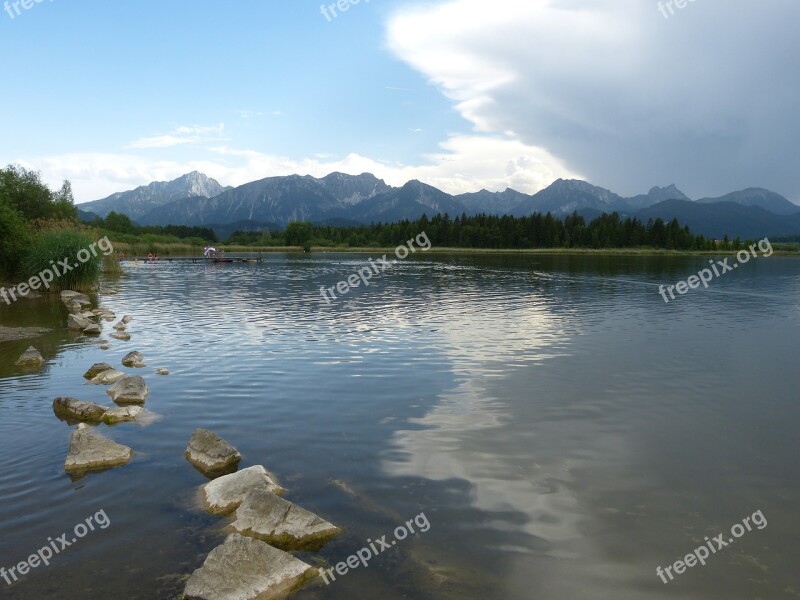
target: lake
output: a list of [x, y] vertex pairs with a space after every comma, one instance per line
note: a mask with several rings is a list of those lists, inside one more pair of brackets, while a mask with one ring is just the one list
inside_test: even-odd
[[[0, 580], [0, 597], [16, 600], [110, 598], [153, 600], [179, 597], [188, 576], [224, 538], [224, 521], [196, 509], [195, 489], [207, 480], [182, 457], [193, 429], [210, 428], [242, 451], [241, 468], [262, 463], [289, 490], [286, 497], [346, 530], [319, 552], [297, 554], [314, 566], [334, 565], [422, 512], [431, 525], [327, 586], [318, 577], [291, 597], [299, 599], [527, 599], [771, 598], [799, 596], [797, 539], [800, 535], [800, 454], [797, 450], [800, 400], [800, 260], [776, 256], [755, 260], [666, 305], [657, 287], [686, 279], [707, 265], [708, 257], [417, 253], [332, 303], [323, 302], [318, 289], [337, 285], [376, 254], [269, 254], [262, 264], [163, 263], [127, 267], [124, 276], [101, 285], [100, 305], [133, 317], [130, 342], [115, 341], [107, 352], [62, 329], [67, 314], [56, 297], [0, 307], [0, 324], [60, 328], [34, 341], [48, 361], [40, 374], [20, 375], [12, 364], [30, 342], [0, 344], [0, 566], [8, 569], [101, 509], [110, 521], [13, 584]], [[146, 426], [128, 423], [102, 431], [136, 452], [130, 465], [72, 480], [62, 469], [72, 428], [53, 415], [52, 398], [65, 395], [109, 405], [104, 387], [85, 385], [81, 374], [96, 361], [116, 364], [132, 349], [144, 353], [150, 397], [145, 407], [159, 418]], [[727, 545], [665, 584], [657, 573], [722, 533]], [[765, 522], [727, 544], [731, 527], [759, 511]], [[157, 367], [171, 370], [169, 377], [154, 375]]]

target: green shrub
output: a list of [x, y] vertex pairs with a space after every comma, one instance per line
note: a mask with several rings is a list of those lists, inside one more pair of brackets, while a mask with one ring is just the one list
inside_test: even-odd
[[24, 246], [28, 238], [28, 229], [22, 215], [16, 210], [0, 201], [0, 276], [10, 277], [17, 274], [22, 257]]
[[[54, 270], [54, 263], [58, 269], [58, 274], [50, 288], [56, 291], [67, 289], [82, 291], [89, 290], [97, 281], [101, 272], [103, 254], [99, 250], [95, 251], [98, 256], [93, 256], [90, 250], [93, 240], [86, 235], [76, 231], [56, 231], [44, 233], [35, 238], [25, 254], [22, 265], [22, 274], [24, 278], [29, 278], [46, 270]], [[65, 273], [58, 263], [64, 259], [68, 259], [71, 270]], [[88, 251], [89, 259], [81, 263], [78, 258], [84, 258]]]

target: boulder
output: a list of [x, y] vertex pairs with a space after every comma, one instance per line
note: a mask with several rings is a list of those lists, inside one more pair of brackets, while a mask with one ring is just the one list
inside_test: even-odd
[[106, 392], [111, 396], [113, 401], [120, 405], [129, 404], [142, 404], [146, 401], [149, 394], [148, 386], [142, 377], [138, 376], [127, 376], [114, 383]]
[[97, 376], [99, 374], [106, 371], [113, 370], [112, 364], [105, 363], [96, 363], [90, 367], [84, 375], [84, 378], [90, 380]]
[[340, 529], [315, 514], [263, 489], [254, 489], [249, 492], [235, 514], [236, 520], [230, 525], [236, 532], [265, 541], [276, 547], [288, 550], [311, 549], [318, 549], [330, 538], [340, 533]]
[[56, 414], [62, 417], [76, 421], [94, 423], [98, 423], [103, 420], [103, 416], [107, 412], [108, 408], [89, 402], [84, 402], [74, 398], [64, 397], [57, 397], [53, 403], [53, 409]]
[[208, 477], [215, 477], [236, 471], [242, 455], [231, 445], [219, 436], [207, 430], [198, 429], [193, 432], [184, 456], [189, 462]]
[[128, 324], [133, 320], [133, 317], [129, 315], [124, 315], [121, 321], [122, 323], [127, 325]]
[[117, 331], [125, 331], [127, 327], [125, 326], [127, 325], [123, 324], [120, 322], [113, 326], [113, 329]]
[[134, 351], [126, 355], [121, 361], [124, 366], [129, 367], [143, 367], [144, 358], [142, 354]]
[[110, 335], [112, 338], [123, 341], [129, 341], [131, 338], [131, 336], [125, 332], [115, 332]]
[[93, 323], [87, 319], [79, 315], [73, 314], [68, 314], [68, 326], [70, 330], [78, 331], [82, 331], [89, 327], [93, 325]]
[[81, 293], [69, 290], [61, 291], [61, 298], [63, 303], [69, 305], [74, 302], [83, 305], [91, 305], [91, 300], [85, 295]]
[[26, 368], [32, 368], [41, 367], [44, 361], [43, 357], [39, 351], [35, 347], [31, 346], [19, 357], [15, 364], [16, 366]]
[[127, 376], [124, 373], [112, 368], [108, 370], [102, 371], [89, 381], [90, 384], [99, 385], [110, 385], [117, 382]]
[[246, 600], [267, 599], [283, 597], [296, 588], [313, 575], [314, 571], [312, 567], [289, 554], [260, 541], [233, 534], [227, 538], [223, 544], [212, 550], [201, 567], [190, 576], [183, 595], [183, 600]]
[[88, 335], [100, 335], [102, 332], [100, 325], [96, 324], [91, 324], [91, 325], [83, 330], [83, 334], [84, 333]]
[[87, 319], [92, 319], [96, 317], [92, 311], [86, 311], [78, 314], [80, 316]]
[[106, 342], [100, 344], [100, 349], [105, 351], [110, 349], [110, 345]]
[[73, 301], [66, 304], [68, 311], [73, 314], [79, 314], [83, 311], [83, 307], [80, 303], [76, 302]]
[[205, 509], [211, 514], [220, 515], [228, 514], [239, 508], [249, 492], [255, 489], [261, 489], [279, 495], [285, 494], [285, 489], [278, 485], [276, 478], [261, 465], [256, 465], [232, 474], [226, 475], [212, 481], [201, 487], [201, 493]]
[[168, 369], [160, 368], [155, 371], [155, 373], [159, 375], [166, 376], [170, 375], [170, 371]]
[[108, 425], [115, 425], [119, 423], [134, 421], [146, 410], [140, 406], [126, 406], [107, 410], [103, 416], [102, 421]]
[[102, 469], [128, 464], [132, 456], [132, 449], [126, 446], [117, 443], [96, 433], [95, 429], [81, 423], [73, 433], [70, 442], [69, 453], [65, 462], [65, 470], [69, 472], [84, 471]]

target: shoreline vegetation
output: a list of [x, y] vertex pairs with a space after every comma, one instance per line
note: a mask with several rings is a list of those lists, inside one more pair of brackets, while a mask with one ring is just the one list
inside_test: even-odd
[[[220, 241], [212, 228], [184, 226], [138, 226], [125, 215], [113, 213], [90, 223], [81, 222], [68, 180], [56, 192], [44, 184], [39, 173], [12, 165], [0, 171], [0, 281], [24, 282], [52, 263], [74, 257], [94, 240], [109, 239], [115, 253], [83, 262], [66, 277], [57, 277], [46, 291], [58, 292], [67, 289], [89, 291], [97, 285], [101, 275], [120, 273], [119, 258], [147, 260], [149, 255], [167, 258], [180, 256], [201, 257], [205, 247], [212, 246], [229, 253], [311, 252], [324, 253], [389, 253], [405, 240], [424, 232], [431, 241], [431, 252], [439, 254], [497, 254], [631, 256], [685, 256], [730, 253], [746, 248], [752, 240], [713, 240], [693, 233], [677, 221], [650, 220], [646, 223], [613, 213], [601, 215], [589, 222], [575, 213], [562, 220], [549, 214], [534, 214], [527, 216], [464, 215], [453, 217], [447, 214], [396, 222], [354, 226], [318, 225], [306, 222], [292, 222], [280, 231], [268, 228], [256, 232], [236, 231], [226, 241]], [[774, 242], [775, 253], [787, 256], [800, 255], [800, 245], [793, 239], [786, 243]]]

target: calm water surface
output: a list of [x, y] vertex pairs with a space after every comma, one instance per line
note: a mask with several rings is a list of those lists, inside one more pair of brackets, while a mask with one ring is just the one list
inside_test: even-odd
[[[423, 255], [408, 259], [382, 278], [329, 305], [321, 301], [319, 287], [336, 285], [363, 264], [366, 254], [271, 255], [262, 265], [163, 264], [128, 268], [123, 277], [105, 283], [98, 299], [118, 314], [132, 313], [131, 342], [114, 342], [107, 353], [60, 328], [35, 342], [48, 361], [39, 375], [20, 375], [12, 364], [29, 342], [0, 344], [0, 566], [11, 567], [88, 516], [104, 509], [111, 522], [9, 587], [0, 579], [0, 599], [170, 599], [179, 597], [186, 577], [224, 537], [224, 522], [195, 509], [195, 489], [205, 481], [181, 456], [195, 427], [212, 428], [243, 452], [242, 467], [264, 463], [290, 491], [286, 497], [342, 526], [346, 533], [316, 553], [299, 555], [315, 566], [339, 563], [364, 545], [424, 511], [432, 527], [328, 586], [316, 581], [292, 596], [299, 599], [508, 599], [791, 598], [799, 596], [800, 478], [799, 421], [800, 260], [764, 257], [666, 306], [658, 293], [658, 283], [674, 283], [700, 270], [708, 259], [688, 258]], [[148, 426], [125, 424], [103, 432], [136, 451], [132, 464], [72, 481], [62, 470], [72, 427], [53, 416], [52, 398], [63, 395], [108, 404], [104, 388], [85, 385], [81, 375], [94, 361], [117, 363], [131, 349], [144, 352], [151, 395], [146, 407], [161, 418]], [[759, 509], [769, 525], [749, 533], [665, 586], [655, 569], [669, 565]], [[55, 299], [0, 307], [0, 324], [61, 327], [66, 315]], [[160, 366], [172, 370], [168, 378], [152, 374]]]

